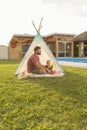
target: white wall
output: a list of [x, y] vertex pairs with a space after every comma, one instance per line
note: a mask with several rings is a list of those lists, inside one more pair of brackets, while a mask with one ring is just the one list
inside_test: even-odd
[[8, 59], [8, 46], [0, 45], [0, 59]]

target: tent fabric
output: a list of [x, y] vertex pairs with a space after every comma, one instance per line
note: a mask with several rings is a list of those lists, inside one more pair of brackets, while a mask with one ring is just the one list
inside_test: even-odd
[[18, 75], [18, 78], [22, 79], [25, 78], [30, 78], [37, 77], [35, 78], [42, 77], [54, 77], [63, 76], [64, 74], [60, 72], [61, 73], [58, 72], [54, 74], [36, 74], [28, 73], [24, 76]]
[[[41, 63], [45, 65], [47, 60], [49, 59], [53, 65], [53, 67], [54, 65], [53, 70], [56, 70], [56, 73], [53, 75], [57, 76], [61, 76], [59, 75], [63, 76], [64, 75], [64, 71], [63, 70], [56, 60], [50, 49], [48, 47], [46, 43], [43, 39], [39, 32], [38, 32], [29, 48], [20, 64], [15, 74], [15, 75], [19, 75], [23, 72], [26, 72], [27, 70], [27, 62], [30, 56], [34, 53], [34, 49], [36, 46], [40, 46], [41, 48], [41, 55], [39, 56], [40, 58]], [[52, 76], [50, 77], [54, 76], [49, 74], [48, 75], [44, 74], [42, 75], [35, 75], [36, 77], [40, 77], [45, 76], [49, 77]]]

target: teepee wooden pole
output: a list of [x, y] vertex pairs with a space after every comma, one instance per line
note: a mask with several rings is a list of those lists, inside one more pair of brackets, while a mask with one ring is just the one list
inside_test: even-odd
[[32, 23], [36, 31], [37, 33], [38, 31], [33, 21], [32, 22]]
[[43, 25], [41, 25], [38, 30], [38, 32], [41, 30], [42, 26]]
[[43, 17], [42, 17], [39, 25], [38, 32], [39, 32], [42, 26], [41, 24], [43, 19]]

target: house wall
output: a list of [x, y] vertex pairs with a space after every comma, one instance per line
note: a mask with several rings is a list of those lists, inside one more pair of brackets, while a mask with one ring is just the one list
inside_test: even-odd
[[17, 46], [14, 48], [13, 49], [10, 45], [9, 50], [10, 54], [9, 52], [9, 58], [12, 59], [21, 59], [21, 53], [22, 47], [20, 43], [17, 43]]

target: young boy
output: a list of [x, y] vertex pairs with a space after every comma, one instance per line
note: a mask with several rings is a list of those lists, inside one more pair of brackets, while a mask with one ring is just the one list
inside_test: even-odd
[[52, 65], [50, 60], [47, 60], [46, 63], [46, 67], [45, 65], [47, 73], [52, 74], [54, 74], [56, 72], [51, 69], [53, 69], [53, 65]]

